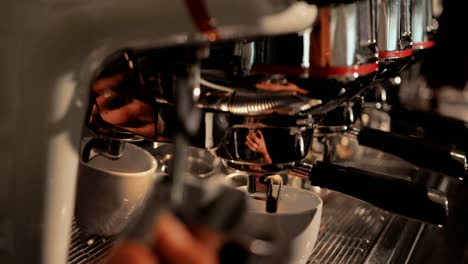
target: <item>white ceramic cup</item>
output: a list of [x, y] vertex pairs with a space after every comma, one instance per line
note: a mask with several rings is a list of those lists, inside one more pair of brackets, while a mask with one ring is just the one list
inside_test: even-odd
[[[147, 195], [155, 179], [157, 166], [155, 158], [147, 151], [137, 146], [130, 143], [126, 143], [122, 158], [114, 160], [110, 159], [101, 155], [96, 156], [87, 163], [80, 161], [78, 175], [77, 194], [75, 212], [75, 219], [77, 224], [81, 231], [90, 234], [104, 236], [108, 236], [117, 234], [123, 231], [129, 221], [137, 214]], [[86, 137], [83, 141], [83, 145], [90, 139]]]
[[[251, 198], [248, 204], [249, 207], [245, 221], [250, 228], [254, 229], [260, 226], [264, 230], [272, 230], [280, 235], [285, 239], [290, 240], [290, 257], [289, 264], [305, 264], [311, 255], [318, 236], [322, 211], [322, 201], [319, 196], [309, 191], [302, 189], [285, 186], [281, 188], [281, 194], [278, 206], [278, 211], [275, 213], [267, 213], [265, 207], [265, 201], [258, 200]], [[246, 192], [246, 186], [238, 188]], [[263, 193], [257, 193], [253, 196], [263, 195]], [[249, 232], [255, 233], [255, 229]]]

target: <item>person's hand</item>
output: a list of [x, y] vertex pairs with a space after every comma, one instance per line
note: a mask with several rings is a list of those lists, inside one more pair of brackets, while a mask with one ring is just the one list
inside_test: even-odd
[[253, 151], [262, 154], [265, 163], [268, 164], [272, 164], [272, 161], [267, 149], [265, 141], [263, 135], [261, 131], [256, 131], [250, 130], [246, 138], [246, 142], [245, 143], [248, 148]]
[[168, 264], [218, 264], [218, 252], [223, 243], [223, 239], [221, 235], [206, 229], [200, 228], [189, 230], [173, 216], [166, 213], [160, 216], [153, 230], [154, 244], [151, 248], [137, 241], [124, 241], [117, 246], [106, 263], [107, 264], [159, 264], [163, 263]]
[[[126, 83], [125, 76], [123, 73], [113, 75], [95, 80], [92, 85], [92, 94], [95, 100], [89, 122], [92, 123], [99, 118], [106, 122], [147, 138], [154, 138], [155, 130], [155, 115], [154, 110], [151, 105], [136, 99], [128, 96], [122, 89], [133, 89], [133, 87], [127, 87], [131, 84]], [[160, 128], [163, 123], [158, 123], [158, 131]]]

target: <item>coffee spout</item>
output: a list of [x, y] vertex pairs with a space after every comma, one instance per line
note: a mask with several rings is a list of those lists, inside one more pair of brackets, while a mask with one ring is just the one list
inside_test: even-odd
[[122, 157], [125, 146], [125, 141], [104, 137], [95, 137], [85, 143], [81, 155], [81, 160], [86, 163], [90, 161], [95, 157], [99, 155], [105, 156], [110, 159], [118, 159]]

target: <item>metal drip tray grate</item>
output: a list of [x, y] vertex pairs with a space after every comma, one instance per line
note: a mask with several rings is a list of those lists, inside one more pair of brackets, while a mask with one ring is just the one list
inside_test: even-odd
[[359, 263], [363, 263], [372, 248], [373, 245], [383, 230], [390, 217], [388, 212], [381, 210], [363, 202], [337, 193], [329, 192], [324, 198], [324, 205], [322, 219], [319, 236], [313, 252], [307, 263], [309, 264], [320, 263], [344, 263], [348, 264]]
[[68, 260], [68, 264], [96, 264], [101, 262], [110, 250], [111, 247], [116, 238], [112, 237], [100, 237], [87, 235], [82, 233], [74, 222], [73, 226], [71, 243]]

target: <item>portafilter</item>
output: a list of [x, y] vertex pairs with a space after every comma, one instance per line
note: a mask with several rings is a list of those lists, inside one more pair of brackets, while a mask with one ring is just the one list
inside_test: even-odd
[[[316, 135], [323, 138], [328, 151], [325, 150], [326, 160], [333, 161], [336, 154], [336, 145], [329, 142], [333, 140], [336, 136], [347, 135], [356, 139], [361, 145], [376, 149], [403, 159], [417, 166], [439, 172], [458, 179], [463, 180], [467, 172], [468, 165], [467, 164], [466, 154], [461, 150], [448, 144], [442, 144], [425, 139], [401, 134], [391, 131], [386, 131], [380, 128], [373, 128], [369, 124], [368, 108], [374, 109], [374, 103], [367, 103], [361, 100], [356, 100], [347, 103], [340, 107], [328, 112], [316, 129]], [[391, 109], [380, 109], [382, 114]]]

